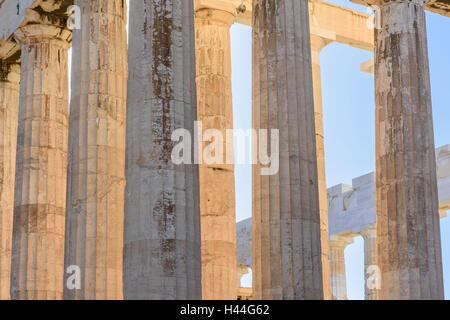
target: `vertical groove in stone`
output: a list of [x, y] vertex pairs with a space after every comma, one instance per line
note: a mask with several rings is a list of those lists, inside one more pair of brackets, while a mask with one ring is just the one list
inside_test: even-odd
[[124, 250], [124, 299], [201, 299], [201, 251], [198, 179], [198, 166], [185, 164], [175, 166], [170, 157], [175, 143], [170, 139], [174, 129], [185, 128], [194, 136], [194, 122], [197, 118], [195, 75], [195, 43], [193, 2], [182, 0], [145, 0], [130, 2], [129, 71], [127, 113], [126, 191], [125, 197]]
[[328, 205], [326, 180], [325, 161], [324, 138], [323, 119], [322, 96], [320, 57], [320, 51], [330, 42], [318, 36], [311, 35], [311, 45], [314, 99], [314, 107], [316, 136], [316, 147], [318, 174], [319, 199], [320, 213], [320, 221], [322, 257], [322, 266], [323, 282], [324, 300], [331, 300], [331, 291], [329, 261], [329, 247], [328, 243], [329, 239], [328, 224]]
[[378, 261], [381, 272], [381, 299], [443, 299], [443, 281], [436, 170], [436, 166], [427, 44], [426, 25], [423, 1], [388, 1], [381, 4], [381, 29], [375, 32], [376, 51], [375, 56], [376, 112], [377, 235], [378, 241]]
[[[225, 155], [222, 162], [218, 164], [203, 164], [199, 166], [201, 227], [202, 233], [202, 294], [204, 300], [235, 300], [237, 296], [236, 224], [235, 209], [235, 191], [234, 164], [225, 164]], [[231, 13], [226, 11], [209, 9], [201, 9], [195, 13], [197, 78], [198, 118], [202, 123], [203, 132], [210, 129], [219, 130], [225, 139], [227, 129], [233, 129], [233, 113], [231, 85], [231, 55], [230, 28], [235, 19], [235, 12]], [[224, 153], [228, 151], [224, 140], [222, 145]], [[206, 147], [209, 143], [204, 143], [202, 147]]]
[[254, 165], [253, 172], [253, 286], [255, 299], [323, 299], [323, 289], [320, 234], [320, 220], [315, 131], [310, 39], [309, 28], [308, 1], [303, 0], [289, 0], [283, 1], [259, 0], [254, 2], [253, 17], [253, 128], [258, 129], [280, 129], [280, 137], [279, 172], [272, 176], [262, 176], [260, 172], [261, 165]]
[[11, 258], [14, 202], [15, 157], [16, 153], [17, 133], [18, 122], [20, 66], [19, 65], [0, 60], [0, 300], [6, 300], [10, 298], [10, 282]]
[[377, 300], [379, 295], [378, 290], [378, 281], [377, 277], [379, 276], [376, 268], [377, 262], [377, 249], [376, 228], [371, 228], [360, 232], [364, 240], [364, 247], [365, 283], [365, 300]]
[[344, 249], [354, 240], [340, 237], [336, 237], [337, 239], [330, 240], [329, 245], [330, 276], [331, 286], [331, 300], [347, 300], [346, 273]]
[[78, 0], [74, 3], [81, 8], [81, 29], [75, 29], [73, 33], [73, 49], [71, 107], [69, 130], [69, 164], [67, 194], [65, 255], [65, 268], [74, 265], [80, 266], [82, 279], [80, 290], [71, 290], [64, 284], [64, 299], [100, 299], [115, 300], [123, 298], [122, 289], [123, 221], [125, 177], [125, 134], [127, 63], [126, 2], [121, 0]]
[[71, 37], [71, 31], [53, 25], [31, 24], [18, 29], [15, 34], [22, 47], [20, 98], [15, 183], [15, 190], [11, 277], [11, 299], [62, 299], [63, 288], [64, 240], [67, 156], [68, 102], [68, 59], [67, 54]]

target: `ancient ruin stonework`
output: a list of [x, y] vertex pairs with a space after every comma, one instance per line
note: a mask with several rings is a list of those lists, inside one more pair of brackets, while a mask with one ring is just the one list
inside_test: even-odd
[[253, 174], [253, 286], [255, 299], [323, 299], [323, 292], [320, 235], [320, 220], [314, 114], [308, 5], [307, 1], [288, 0], [281, 2], [266, 0], [253, 1], [253, 79], [254, 83], [253, 104], [253, 128], [280, 129], [280, 172], [273, 176], [260, 176], [260, 165], [254, 165]]
[[18, 116], [19, 102], [19, 92], [20, 66], [13, 62], [0, 60], [0, 300], [9, 299], [10, 295], [11, 246], [12, 244], [11, 240], [13, 225], [14, 195], [15, 161], [17, 137]]
[[[122, 268], [125, 172], [125, 134], [127, 67], [126, 3], [121, 0], [108, 1], [94, 0], [78, 0], [74, 3], [80, 7], [82, 13], [81, 28], [73, 31], [71, 110], [69, 128], [69, 162], [66, 216], [65, 269], [73, 265], [80, 266], [82, 278], [80, 290], [71, 290], [64, 286], [64, 299], [122, 299]], [[66, 273], [66, 278], [71, 274]]]
[[427, 42], [424, 2], [418, 0], [404, 1], [389, 1], [381, 3], [381, 28], [375, 34], [376, 146], [377, 214], [378, 264], [381, 270], [381, 286], [380, 299], [443, 299], [443, 280], [436, 166]]
[[11, 299], [62, 299], [62, 291], [64, 252], [64, 238], [66, 194], [68, 114], [68, 51], [73, 33], [65, 28], [65, 20], [37, 11], [29, 11], [33, 23], [20, 27], [15, 33], [15, 39], [21, 43], [21, 73], [20, 98], [15, 185], [14, 220], [12, 243], [11, 284]]
[[170, 139], [174, 129], [186, 128], [194, 135], [193, 125], [197, 117], [195, 75], [194, 11], [192, 2], [176, 0], [145, 0], [130, 2], [130, 13], [135, 19], [130, 20], [128, 96], [127, 105], [127, 141], [124, 243], [124, 299], [201, 299], [201, 255], [198, 166], [185, 164], [177, 166], [170, 160], [174, 142]]
[[[221, 299], [230, 300], [236, 299], [238, 289], [237, 284], [235, 196], [234, 191], [235, 187], [234, 166], [230, 164], [205, 164], [199, 165], [200, 199], [201, 225], [202, 235], [202, 291], [203, 299], [210, 300], [217, 300]], [[233, 129], [233, 115], [231, 85], [231, 61], [230, 28], [236, 17], [236, 11], [233, 5], [224, 6], [223, 10], [205, 6], [205, 1], [197, 1], [195, 16], [197, 83], [198, 113], [198, 120], [202, 122], [202, 134], [211, 129], [216, 129], [222, 131], [222, 136], [226, 138], [226, 129]], [[223, 141], [223, 148], [233, 148]], [[203, 148], [208, 143], [203, 142]]]
[[[347, 299], [345, 248], [359, 236], [364, 238], [365, 299], [444, 299], [439, 217], [444, 218], [450, 208], [450, 144], [436, 149], [434, 142], [425, 9], [450, 18], [450, 0], [350, 0], [376, 9], [376, 16], [317, 0], [131, 0], [128, 35], [126, 0], [0, 0], [0, 299], [231, 299]], [[361, 63], [361, 70], [375, 75], [376, 119], [376, 172], [353, 179], [352, 185], [326, 186], [320, 52], [333, 41], [375, 53], [375, 57]], [[268, 154], [275, 153], [280, 169], [275, 175], [263, 175], [260, 161], [253, 166], [253, 217], [236, 225], [234, 165], [225, 158], [223, 163], [173, 163], [174, 133], [179, 128], [190, 134], [191, 162], [199, 158], [209, 141], [199, 142], [198, 137], [213, 128], [227, 137], [226, 129], [233, 129], [230, 29], [234, 22], [253, 27], [253, 129], [279, 129], [279, 155], [269, 136]], [[252, 269], [254, 288], [240, 288], [240, 279]], [[233, 144], [223, 140], [223, 150], [233, 155]], [[72, 70], [69, 74], [68, 50], [72, 46]], [[71, 101], [69, 106], [69, 75], [71, 82]]]

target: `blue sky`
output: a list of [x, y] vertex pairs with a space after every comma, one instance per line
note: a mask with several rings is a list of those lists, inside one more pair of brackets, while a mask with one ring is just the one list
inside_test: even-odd
[[[334, 42], [322, 50], [321, 57], [325, 144], [325, 154], [327, 183], [328, 187], [341, 183], [351, 184], [352, 179], [375, 170], [374, 87], [374, 76], [360, 72], [360, 63], [370, 58], [374, 54]], [[427, 22], [435, 136], [436, 147], [450, 143], [450, 58], [450, 19], [427, 11]], [[252, 66], [251, 43], [251, 28], [235, 24], [231, 30], [232, 51], [234, 122], [235, 128], [251, 129], [251, 70]], [[360, 236], [345, 250], [347, 273], [347, 289], [349, 299], [364, 299], [363, 241]], [[251, 217], [251, 167], [246, 165], [236, 165], [236, 211], [237, 221]], [[450, 218], [444, 218], [441, 222], [446, 298], [450, 300], [450, 275], [446, 277], [450, 268]], [[366, 12], [366, 8], [343, 0], [330, 0], [330, 2], [361, 11]], [[247, 276], [246, 283], [250, 280]]]

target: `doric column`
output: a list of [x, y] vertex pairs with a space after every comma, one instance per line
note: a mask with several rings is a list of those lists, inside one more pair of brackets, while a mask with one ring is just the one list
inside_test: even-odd
[[19, 99], [19, 94], [20, 66], [16, 64], [0, 59], [0, 300], [5, 300], [10, 298], [10, 282], [12, 234], [13, 225], [14, 191], [15, 167], [18, 119]]
[[332, 300], [347, 300], [346, 274], [344, 250], [349, 244], [353, 243], [353, 239], [348, 237], [336, 236], [331, 236], [329, 242], [329, 256], [331, 287], [331, 296]]
[[424, 2], [419, 0], [387, 0], [380, 3], [381, 9], [381, 28], [375, 32], [376, 141], [377, 217], [378, 262], [381, 272], [381, 299], [443, 299], [443, 280], [435, 153], [430, 82]]
[[22, 46], [19, 118], [16, 163], [11, 287], [11, 299], [61, 299], [63, 291], [64, 239], [67, 161], [68, 103], [68, 51], [71, 39], [71, 31], [64, 28], [65, 20], [30, 10], [34, 24], [29, 24], [19, 28], [14, 35]]
[[[194, 137], [194, 122], [197, 118], [195, 75], [195, 46], [193, 1], [177, 0], [145, 0], [130, 2], [129, 72], [127, 111], [126, 191], [125, 196], [124, 253], [124, 299], [201, 299], [201, 248], [198, 180], [198, 166], [185, 164], [175, 165], [171, 159], [172, 150], [175, 143], [170, 139], [175, 129], [184, 128]], [[188, 144], [189, 136], [182, 139]]]
[[81, 8], [81, 29], [75, 29], [73, 35], [71, 110], [69, 124], [69, 162], [66, 219], [65, 258], [65, 269], [73, 265], [80, 267], [81, 275], [81, 289], [74, 290], [64, 285], [64, 299], [122, 299], [123, 212], [124, 208], [125, 166], [125, 130], [127, 65], [126, 2], [121, 0], [108, 1], [92, 0], [76, 0], [74, 4]]
[[[233, 300], [237, 299], [236, 272], [236, 242], [235, 189], [234, 166], [230, 164], [225, 164], [225, 156], [223, 162], [214, 164], [203, 164], [199, 165], [200, 191], [200, 204], [202, 239], [202, 295], [204, 300]], [[231, 57], [230, 28], [236, 17], [236, 9], [230, 2], [216, 1], [211, 8], [210, 1], [195, 0], [195, 20], [198, 118], [202, 123], [203, 132], [212, 129], [220, 130], [225, 139], [227, 129], [233, 129], [233, 117], [231, 79]], [[228, 152], [233, 150], [227, 150], [225, 141], [223, 141], [223, 150]], [[204, 148], [209, 143], [203, 143]]]
[[320, 212], [320, 222], [322, 257], [322, 266], [323, 282], [324, 300], [331, 300], [331, 291], [329, 262], [328, 231], [328, 207], [327, 190], [325, 170], [324, 134], [323, 123], [322, 96], [320, 58], [320, 52], [330, 41], [316, 35], [311, 35], [312, 72], [313, 76], [314, 102], [315, 128], [317, 162], [318, 174], [319, 200]]
[[378, 300], [378, 287], [380, 279], [376, 279], [379, 275], [377, 263], [377, 257], [376, 232], [376, 228], [375, 226], [360, 232], [364, 240], [364, 250], [365, 282], [365, 300]]
[[[279, 171], [273, 176], [262, 175], [261, 165], [254, 165], [253, 170], [253, 286], [256, 299], [323, 299], [323, 288], [321, 254], [320, 223], [314, 113], [313, 90], [308, 5], [307, 0], [288, 0], [282, 1], [258, 0], [253, 2], [254, 25], [253, 32], [253, 123], [254, 129], [279, 129]], [[274, 151], [274, 145], [267, 152]]]

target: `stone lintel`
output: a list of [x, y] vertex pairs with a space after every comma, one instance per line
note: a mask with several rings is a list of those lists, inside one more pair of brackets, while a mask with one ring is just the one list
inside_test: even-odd
[[[411, 2], [414, 1], [418, 3], [426, 3], [425, 9], [431, 12], [437, 13], [447, 17], [450, 17], [450, 1], [448, 0], [407, 0]], [[350, 0], [351, 2], [363, 5], [368, 6], [378, 5], [380, 2], [380, 0]], [[398, 0], [396, 1], [400, 1], [402, 0]]]
[[350, 234], [340, 235], [332, 235], [329, 237], [330, 247], [341, 247], [345, 248], [346, 247], [354, 242], [354, 237], [358, 235], [351, 234], [349, 233]]
[[204, 9], [209, 9], [223, 11], [230, 13], [236, 18], [237, 16], [237, 10], [235, 5], [231, 2], [227, 0], [194, 0], [194, 12]]

